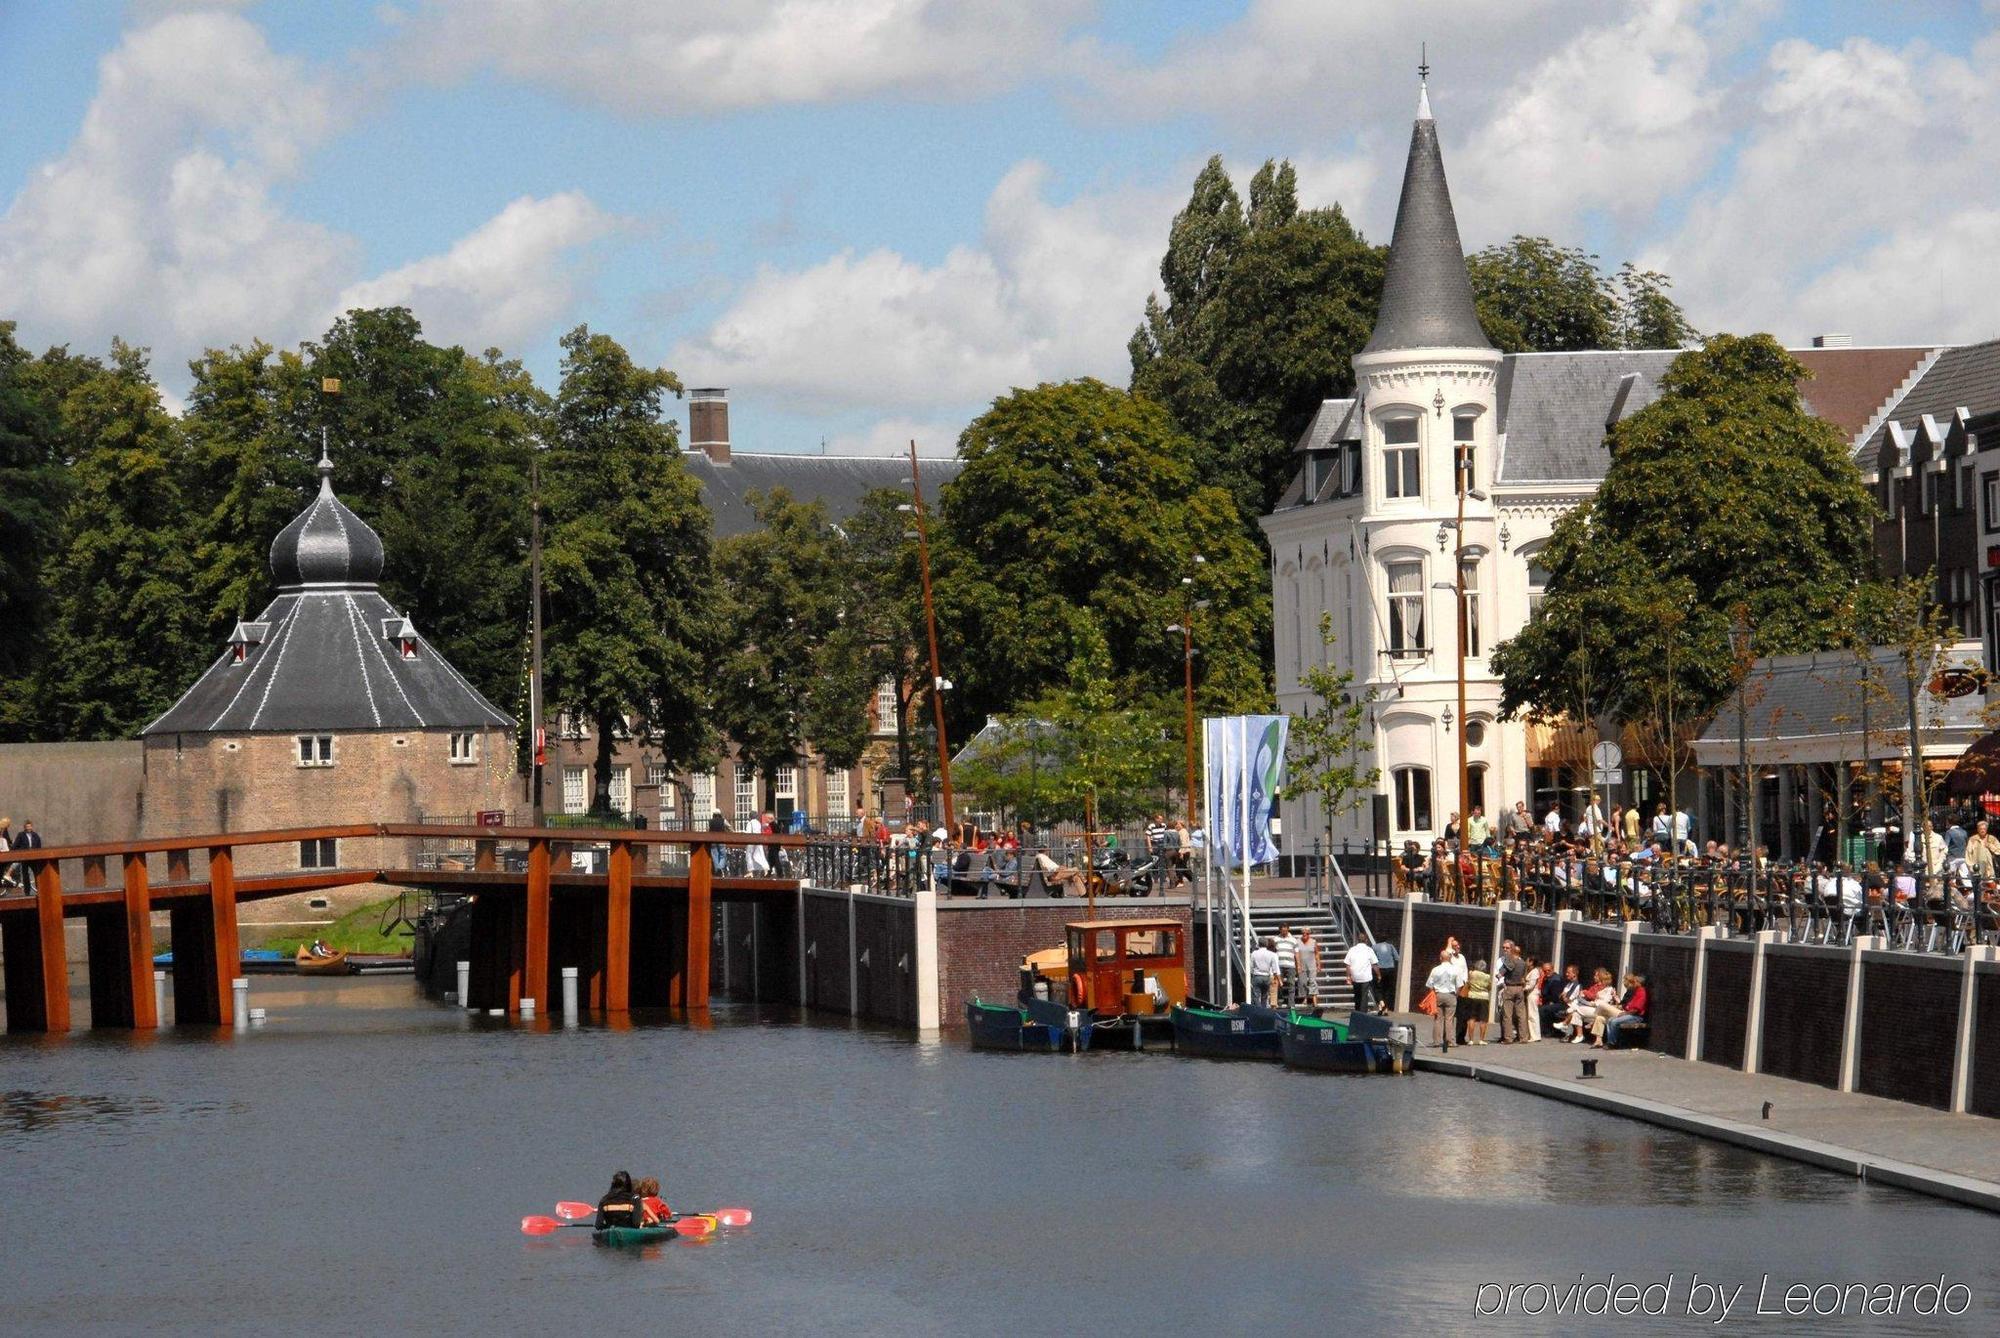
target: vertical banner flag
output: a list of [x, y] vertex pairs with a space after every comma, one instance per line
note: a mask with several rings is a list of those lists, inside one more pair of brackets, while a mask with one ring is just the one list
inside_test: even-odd
[[1275, 860], [1278, 852], [1270, 834], [1270, 819], [1283, 780], [1289, 718], [1282, 715], [1256, 715], [1205, 719], [1204, 724], [1208, 763], [1205, 785], [1210, 826], [1209, 838], [1219, 864], [1238, 869]]

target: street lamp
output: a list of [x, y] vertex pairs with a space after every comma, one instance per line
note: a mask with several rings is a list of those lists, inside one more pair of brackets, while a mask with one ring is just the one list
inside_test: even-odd
[[[1485, 493], [1470, 486], [1471, 461], [1466, 443], [1458, 443], [1454, 455], [1454, 487], [1457, 511], [1453, 529], [1458, 541], [1454, 552], [1454, 594], [1456, 610], [1456, 678], [1458, 719], [1464, 721], [1466, 714], [1466, 662], [1468, 653], [1469, 625], [1465, 596], [1465, 561], [1469, 553], [1476, 557], [1480, 551], [1465, 544], [1465, 504], [1468, 497], [1483, 503], [1488, 500]], [[1466, 731], [1462, 728], [1457, 731], [1457, 798], [1461, 824], [1460, 841], [1463, 846], [1465, 823], [1469, 820], [1469, 758]]]

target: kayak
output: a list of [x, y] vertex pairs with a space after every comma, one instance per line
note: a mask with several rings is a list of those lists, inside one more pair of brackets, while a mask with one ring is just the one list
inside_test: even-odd
[[650, 1227], [609, 1227], [592, 1229], [592, 1241], [596, 1246], [616, 1247], [627, 1247], [658, 1243], [674, 1239], [677, 1234], [668, 1224]]

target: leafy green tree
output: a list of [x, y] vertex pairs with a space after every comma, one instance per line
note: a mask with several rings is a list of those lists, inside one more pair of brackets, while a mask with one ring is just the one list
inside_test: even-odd
[[[1290, 790], [1318, 796], [1327, 849], [1331, 850], [1336, 819], [1361, 806], [1372, 792], [1380, 773], [1378, 767], [1362, 764], [1362, 754], [1373, 751], [1366, 720], [1373, 693], [1356, 694], [1354, 672], [1335, 668], [1330, 653], [1305, 671], [1301, 682], [1313, 699], [1304, 715], [1294, 718], [1290, 727], [1287, 762]], [[1330, 652], [1335, 643], [1331, 614], [1322, 611], [1319, 630], [1322, 643]]]
[[843, 627], [854, 601], [845, 533], [832, 526], [824, 502], [798, 502], [782, 488], [748, 497], [759, 528], [718, 542], [715, 554], [722, 616], [732, 644], [717, 669], [717, 721], [737, 746], [739, 758], [763, 774], [769, 787], [780, 767], [798, 764], [810, 746], [837, 768], [856, 765], [867, 739], [867, 704], [873, 685], [866, 660], [854, 657]]
[[163, 408], [143, 351], [114, 340], [112, 357], [69, 385], [59, 410], [60, 431], [72, 464], [61, 549], [52, 564], [53, 617], [40, 687], [44, 725], [58, 739], [106, 739], [130, 735], [171, 704], [199, 672], [206, 657], [199, 611], [191, 594], [193, 570], [183, 500], [177, 484], [179, 441], [176, 425]]
[[958, 689], [951, 696], [957, 735], [987, 715], [1006, 712], [1064, 683], [1080, 648], [1100, 638], [1108, 648], [1110, 674], [1122, 699], [1178, 703], [1181, 690], [1181, 647], [1164, 630], [1182, 619], [1189, 594], [1212, 601], [1203, 621], [1201, 702], [1218, 710], [1254, 706], [1269, 700], [1259, 653], [1268, 636], [1268, 574], [1230, 496], [1196, 477], [1188, 444], [1158, 405], [1092, 379], [1012, 392], [969, 426], [960, 439], [961, 474], [943, 489], [932, 534], [934, 587], [944, 662]]
[[58, 437], [58, 406], [41, 381], [36, 360], [16, 342], [13, 322], [0, 321], [0, 624], [7, 632], [0, 640], [0, 741], [20, 741], [35, 737], [37, 721], [35, 675], [44, 651], [50, 607], [47, 567], [56, 544], [68, 483]]
[[680, 460], [676, 424], [662, 418], [664, 398], [683, 389], [672, 371], [639, 367], [614, 340], [580, 325], [561, 340], [565, 354], [542, 477], [548, 520], [544, 544], [545, 620], [544, 681], [548, 702], [592, 721], [596, 739], [593, 811], [609, 810], [613, 750], [629, 716], [641, 718], [670, 770], [689, 768], [713, 755], [714, 742], [709, 685], [718, 641], [709, 518], [696, 481]]
[[1506, 244], [1491, 246], [1469, 257], [1467, 264], [1482, 327], [1495, 346], [1507, 352], [1679, 347], [1699, 337], [1667, 293], [1671, 282], [1663, 275], [1626, 264], [1610, 278], [1600, 270], [1597, 256], [1575, 246], [1560, 246], [1546, 237], [1515, 236]]
[[909, 503], [908, 493], [895, 488], [871, 489], [839, 530], [847, 537], [844, 549], [846, 607], [839, 628], [829, 641], [828, 654], [858, 667], [859, 676], [871, 687], [887, 679], [897, 685], [896, 719], [879, 721], [876, 728], [896, 733], [896, 775], [912, 782], [913, 793], [928, 793], [933, 763], [928, 749], [912, 749], [918, 714], [928, 708], [929, 681], [926, 636], [921, 605], [917, 547], [910, 535], [911, 518], [901, 509]]
[[1112, 659], [1102, 638], [1093, 632], [1084, 635], [1062, 686], [1027, 705], [1022, 714], [1038, 724], [1029, 733], [1046, 755], [1049, 770], [1037, 780], [1047, 798], [1047, 815], [1081, 819], [1090, 831], [1100, 823], [1123, 823], [1140, 817], [1157, 802], [1176, 751], [1159, 715], [1131, 705], [1114, 684]]
[[1161, 268], [1164, 299], [1149, 296], [1145, 317], [1129, 346], [1133, 366], [1132, 389], [1167, 406], [1175, 421], [1196, 445], [1195, 464], [1202, 477], [1227, 488], [1248, 524], [1272, 506], [1293, 473], [1291, 447], [1324, 398], [1352, 393], [1351, 357], [1366, 343], [1379, 304], [1384, 253], [1364, 240], [1339, 208], [1299, 210], [1291, 164], [1266, 162], [1252, 178], [1247, 216], [1218, 158], [1211, 158], [1196, 178], [1189, 204], [1175, 219]]
[[[1748, 611], [1762, 654], [1803, 652], [1835, 645], [1853, 587], [1871, 580], [1873, 504], [1837, 430], [1805, 409], [1796, 390], [1803, 368], [1769, 336], [1718, 336], [1676, 358], [1664, 376], [1659, 400], [1617, 424], [1608, 439], [1612, 462], [1596, 495], [1560, 520], [1541, 559], [1551, 575], [1542, 605], [1523, 631], [1495, 649], [1492, 666], [1503, 682], [1503, 710], [1547, 719], [1575, 709], [1627, 719], [1663, 715], [1671, 673], [1674, 719], [1690, 722], [1713, 708], [1735, 685], [1727, 632], [1739, 602]], [[1579, 650], [1594, 667], [1588, 692], [1581, 691], [1574, 675]]]

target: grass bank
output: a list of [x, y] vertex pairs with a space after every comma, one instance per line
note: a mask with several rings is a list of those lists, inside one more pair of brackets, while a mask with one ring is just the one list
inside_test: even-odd
[[393, 897], [357, 907], [318, 932], [304, 935], [288, 935], [268, 939], [254, 946], [290, 952], [317, 937], [333, 949], [358, 954], [384, 954], [407, 955], [412, 951], [412, 939], [406, 926], [397, 926], [397, 932], [384, 934], [381, 927], [394, 916], [397, 899]]

